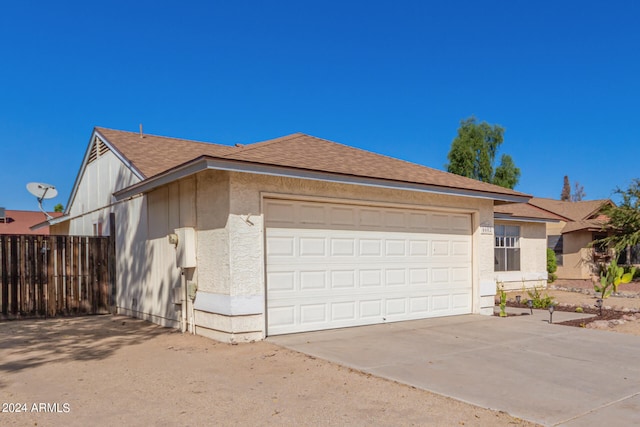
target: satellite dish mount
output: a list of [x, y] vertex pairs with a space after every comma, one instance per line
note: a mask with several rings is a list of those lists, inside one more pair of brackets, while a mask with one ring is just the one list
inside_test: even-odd
[[42, 207], [42, 201], [46, 199], [51, 199], [57, 196], [58, 193], [56, 189], [53, 185], [42, 183], [33, 182], [26, 185], [27, 189], [32, 195], [36, 196], [39, 205], [39, 209], [44, 213], [48, 220], [53, 219]]

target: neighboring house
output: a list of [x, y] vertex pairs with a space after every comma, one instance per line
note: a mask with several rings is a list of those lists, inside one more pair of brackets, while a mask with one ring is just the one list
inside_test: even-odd
[[[49, 235], [49, 226], [45, 225], [33, 231], [30, 227], [31, 227], [44, 222], [46, 218], [43, 212], [39, 211], [11, 210], [7, 210], [4, 208], [0, 208], [0, 235], [37, 235], [35, 234], [45, 235]], [[49, 212], [49, 215], [53, 217], [58, 217], [62, 215], [62, 213]]]
[[147, 319], [166, 326], [194, 329], [196, 333], [227, 342], [257, 340], [269, 335], [471, 313], [492, 314], [495, 297], [493, 215], [494, 203], [527, 202], [529, 195], [303, 134], [296, 134], [248, 145], [225, 146], [100, 128], [95, 127], [63, 218], [50, 221], [55, 232], [75, 234], [116, 234], [117, 312]]
[[532, 287], [546, 287], [548, 278], [546, 253], [547, 245], [546, 228], [567, 219], [527, 203], [517, 203], [515, 204], [502, 204], [494, 206], [494, 234], [495, 238], [494, 253], [494, 269], [496, 282], [502, 285], [505, 290], [519, 290]]
[[592, 242], [607, 236], [607, 232], [603, 230], [603, 226], [607, 221], [607, 217], [601, 214], [602, 207], [609, 205], [614, 205], [612, 201], [607, 199], [588, 201], [571, 202], [542, 198], [532, 198], [528, 203], [565, 218], [562, 222], [547, 224], [547, 237], [548, 245], [556, 254], [558, 269], [556, 273], [559, 279], [589, 279], [599, 274], [599, 263], [609, 261], [611, 253], [607, 248], [600, 245], [591, 246]]

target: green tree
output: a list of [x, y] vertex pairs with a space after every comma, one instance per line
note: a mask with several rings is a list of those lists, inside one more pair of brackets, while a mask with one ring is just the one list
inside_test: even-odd
[[569, 179], [567, 175], [565, 175], [564, 178], [564, 182], [560, 198], [561, 201], [571, 201], [571, 188]]
[[636, 178], [632, 182], [627, 190], [616, 189], [615, 194], [621, 195], [622, 201], [618, 206], [605, 206], [602, 212], [609, 217], [606, 227], [611, 234], [609, 237], [600, 240], [595, 243], [603, 243], [613, 247], [619, 253], [625, 250], [629, 251], [630, 248], [640, 243], [640, 178]]
[[54, 212], [63, 212], [64, 210], [64, 206], [61, 204], [59, 203], [54, 206]]
[[503, 154], [500, 159], [500, 164], [494, 169], [496, 155], [500, 146], [503, 142], [504, 128], [498, 125], [491, 125], [485, 122], [479, 123], [474, 116], [461, 121], [456, 136], [452, 142], [448, 157], [449, 162], [446, 167], [448, 172], [513, 189], [517, 185], [520, 175], [520, 169], [516, 167], [510, 155]]

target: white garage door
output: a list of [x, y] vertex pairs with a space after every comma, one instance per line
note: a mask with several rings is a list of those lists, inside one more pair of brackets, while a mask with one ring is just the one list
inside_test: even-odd
[[265, 199], [266, 232], [267, 334], [271, 335], [470, 313], [472, 305], [471, 217], [463, 214], [352, 205]]

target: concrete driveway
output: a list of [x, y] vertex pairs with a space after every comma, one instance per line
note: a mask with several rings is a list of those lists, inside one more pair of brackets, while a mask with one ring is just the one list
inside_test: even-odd
[[[483, 407], [504, 411], [514, 416], [549, 426], [627, 426], [640, 424], [640, 337], [630, 335], [549, 324], [547, 312], [534, 310], [534, 315], [503, 318], [475, 315], [468, 315], [271, 337], [267, 340], [276, 344], [362, 371], [434, 392]], [[576, 314], [556, 312], [553, 319], [556, 323]]]

